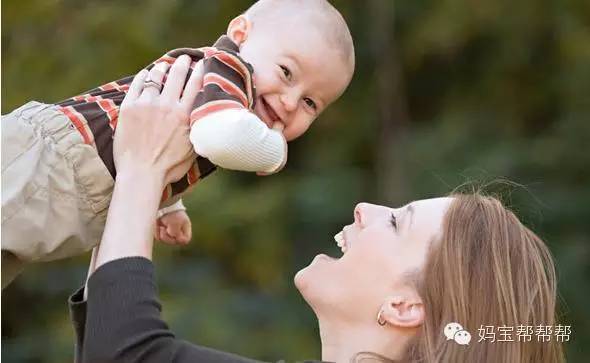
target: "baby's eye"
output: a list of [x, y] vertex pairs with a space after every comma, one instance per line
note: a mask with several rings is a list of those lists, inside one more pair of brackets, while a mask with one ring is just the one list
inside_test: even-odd
[[291, 79], [291, 72], [286, 66], [282, 66], [282, 64], [280, 67], [283, 72], [284, 76], [289, 80]]
[[315, 102], [311, 99], [307, 97], [305, 99], [304, 97], [304, 102], [310, 107], [315, 110], [317, 110], [317, 106]]

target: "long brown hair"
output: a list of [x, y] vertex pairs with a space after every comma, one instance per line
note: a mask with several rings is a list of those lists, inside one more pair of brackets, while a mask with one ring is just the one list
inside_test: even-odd
[[[555, 336], [550, 336], [550, 341], [539, 341], [534, 333], [529, 342], [519, 342], [517, 332], [519, 326], [532, 326], [536, 334], [538, 325], [555, 327], [556, 323], [556, 274], [551, 254], [543, 241], [520, 222], [518, 218], [497, 199], [477, 194], [453, 194], [454, 199], [445, 217], [441, 239], [432, 243], [424, 270], [416, 274], [416, 284], [425, 308], [425, 320], [419, 333], [407, 351], [407, 357], [402, 361], [415, 362], [564, 362], [561, 343], [556, 341]], [[459, 322], [472, 335], [470, 345], [460, 345], [446, 338], [443, 332], [445, 325], [452, 322]], [[512, 328], [511, 336], [514, 342], [498, 342], [500, 337], [496, 331], [496, 343], [489, 340], [479, 342], [479, 329], [483, 326]]]

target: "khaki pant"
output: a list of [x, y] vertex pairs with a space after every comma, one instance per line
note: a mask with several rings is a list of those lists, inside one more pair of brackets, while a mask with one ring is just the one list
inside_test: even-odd
[[69, 119], [52, 105], [30, 102], [2, 118], [1, 123], [2, 145], [1, 171], [2, 175], [2, 215], [1, 225], [2, 273], [2, 288], [12, 281], [27, 263], [60, 259], [83, 253], [98, 244], [102, 235], [114, 182], [95, 149], [90, 145], [84, 144], [81, 135], [73, 126]]

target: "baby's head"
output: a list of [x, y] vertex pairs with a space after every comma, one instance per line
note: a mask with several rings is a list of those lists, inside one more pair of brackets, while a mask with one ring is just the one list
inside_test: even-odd
[[252, 6], [243, 14], [232, 20], [229, 24], [227, 34], [239, 47], [242, 58], [253, 66], [257, 95], [254, 111], [270, 128], [276, 122], [282, 123], [284, 127], [283, 134], [288, 141], [295, 139], [304, 133], [316, 117], [343, 93], [351, 80], [354, 69], [354, 49], [351, 35], [345, 21], [337, 10], [325, 0], [260, 0]]

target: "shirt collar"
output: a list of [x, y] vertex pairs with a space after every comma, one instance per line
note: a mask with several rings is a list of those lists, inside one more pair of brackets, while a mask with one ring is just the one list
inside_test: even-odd
[[229, 50], [235, 52], [239, 52], [239, 46], [235, 43], [226, 35], [222, 35], [214, 44], [213, 46], [219, 49], [225, 50]]

